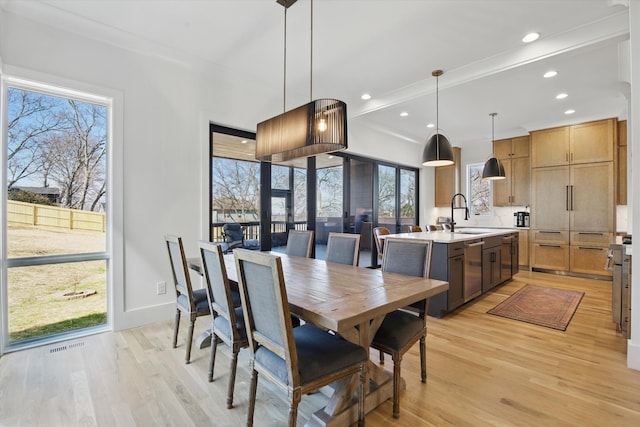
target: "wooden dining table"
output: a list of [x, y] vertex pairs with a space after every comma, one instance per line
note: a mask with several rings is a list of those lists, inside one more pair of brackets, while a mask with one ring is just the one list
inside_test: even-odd
[[[279, 252], [268, 252], [281, 258], [290, 312], [304, 320], [324, 329], [334, 331], [344, 338], [369, 350], [373, 338], [386, 314], [415, 302], [429, 298], [448, 289], [448, 283], [444, 281], [384, 272], [380, 270], [326, 262], [322, 260], [287, 255]], [[351, 402], [358, 382], [353, 379], [338, 384], [325, 407], [315, 412], [308, 421], [308, 425], [347, 426], [357, 421], [357, 409]], [[393, 385], [392, 376], [370, 360], [367, 367], [367, 379], [365, 383], [369, 385], [366, 398], [365, 411], [369, 412], [393, 395]], [[237, 282], [237, 272], [233, 254], [226, 254], [224, 258], [229, 280]], [[200, 268], [199, 259], [189, 259], [189, 266], [196, 271]]]

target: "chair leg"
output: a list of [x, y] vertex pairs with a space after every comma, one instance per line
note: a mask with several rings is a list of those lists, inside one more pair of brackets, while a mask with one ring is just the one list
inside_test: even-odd
[[399, 402], [401, 371], [401, 366], [402, 356], [397, 353], [392, 355], [394, 364], [393, 373], [393, 418], [399, 418], [399, 414], [400, 410]]
[[300, 399], [296, 399], [294, 398], [291, 402], [290, 404], [288, 416], [288, 426], [291, 427], [296, 427], [297, 421], [298, 406], [299, 402]]
[[179, 309], [176, 309], [176, 313], [174, 325], [173, 345], [173, 349], [177, 347], [177, 340], [179, 327], [181, 314]]
[[359, 379], [358, 402], [358, 427], [364, 427], [365, 423], [365, 383], [364, 383], [366, 376], [367, 362], [362, 364], [359, 374]]
[[258, 373], [255, 369], [252, 369], [251, 381], [250, 385], [249, 396], [249, 405], [247, 413], [247, 427], [253, 427], [253, 420], [255, 405], [257, 385]]
[[218, 340], [215, 334], [212, 334], [211, 339], [211, 346], [210, 359], [208, 376], [208, 380], [209, 382], [213, 382], [213, 377], [215, 361], [217, 349]]
[[227, 409], [231, 409], [233, 406], [233, 397], [237, 367], [238, 354], [238, 350], [234, 349], [231, 360], [230, 372], [230, 376], [229, 380], [227, 398]]
[[188, 334], [187, 346], [185, 359], [185, 363], [188, 364], [190, 363], [190, 357], [192, 344], [194, 327], [195, 322], [196, 318], [192, 316], [190, 323]]
[[425, 383], [426, 381], [427, 376], [426, 365], [426, 354], [425, 337], [420, 338], [420, 345], [419, 343], [420, 349], [421, 371], [421, 382]]

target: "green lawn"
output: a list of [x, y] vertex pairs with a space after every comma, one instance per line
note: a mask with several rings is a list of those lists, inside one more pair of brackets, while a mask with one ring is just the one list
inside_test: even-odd
[[[11, 342], [34, 338], [40, 336], [65, 332], [106, 323], [107, 302], [106, 287], [106, 261], [88, 261], [71, 263], [24, 267], [8, 268], [9, 337]], [[98, 232], [80, 232], [72, 230], [52, 230], [35, 227], [9, 227], [7, 242], [9, 257], [82, 252], [84, 247], [89, 252], [104, 250], [105, 234]], [[83, 298], [67, 299], [62, 295], [90, 289], [95, 290], [95, 294]]]

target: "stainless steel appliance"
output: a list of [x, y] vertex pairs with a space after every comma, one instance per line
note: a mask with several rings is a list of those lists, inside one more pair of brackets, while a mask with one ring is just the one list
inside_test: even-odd
[[484, 245], [484, 241], [480, 239], [473, 239], [475, 240], [466, 241], [464, 247], [464, 269], [463, 292], [464, 303], [482, 294], [482, 246]]
[[613, 271], [612, 284], [612, 319], [615, 324], [618, 331], [622, 333], [623, 337], [630, 338], [631, 314], [631, 308], [630, 304], [631, 296], [631, 256], [626, 253], [626, 245], [617, 243], [619, 244], [610, 244], [610, 249], [607, 255], [607, 265], [605, 268]]
[[524, 211], [514, 212], [514, 226], [517, 227], [529, 227], [530, 220], [530, 216], [529, 212]]

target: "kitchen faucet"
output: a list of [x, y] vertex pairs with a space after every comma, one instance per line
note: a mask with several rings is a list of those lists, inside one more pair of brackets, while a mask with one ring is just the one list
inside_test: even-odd
[[[464, 219], [467, 220], [469, 219], [469, 210], [467, 206], [467, 201], [465, 197], [462, 193], [457, 193], [452, 197], [451, 202], [451, 214], [450, 231], [454, 233], [454, 227], [456, 223], [454, 221], [454, 209], [464, 209], [465, 211], [465, 215]], [[464, 202], [464, 207], [454, 207], [454, 203], [457, 196], [461, 196], [463, 198]]]

